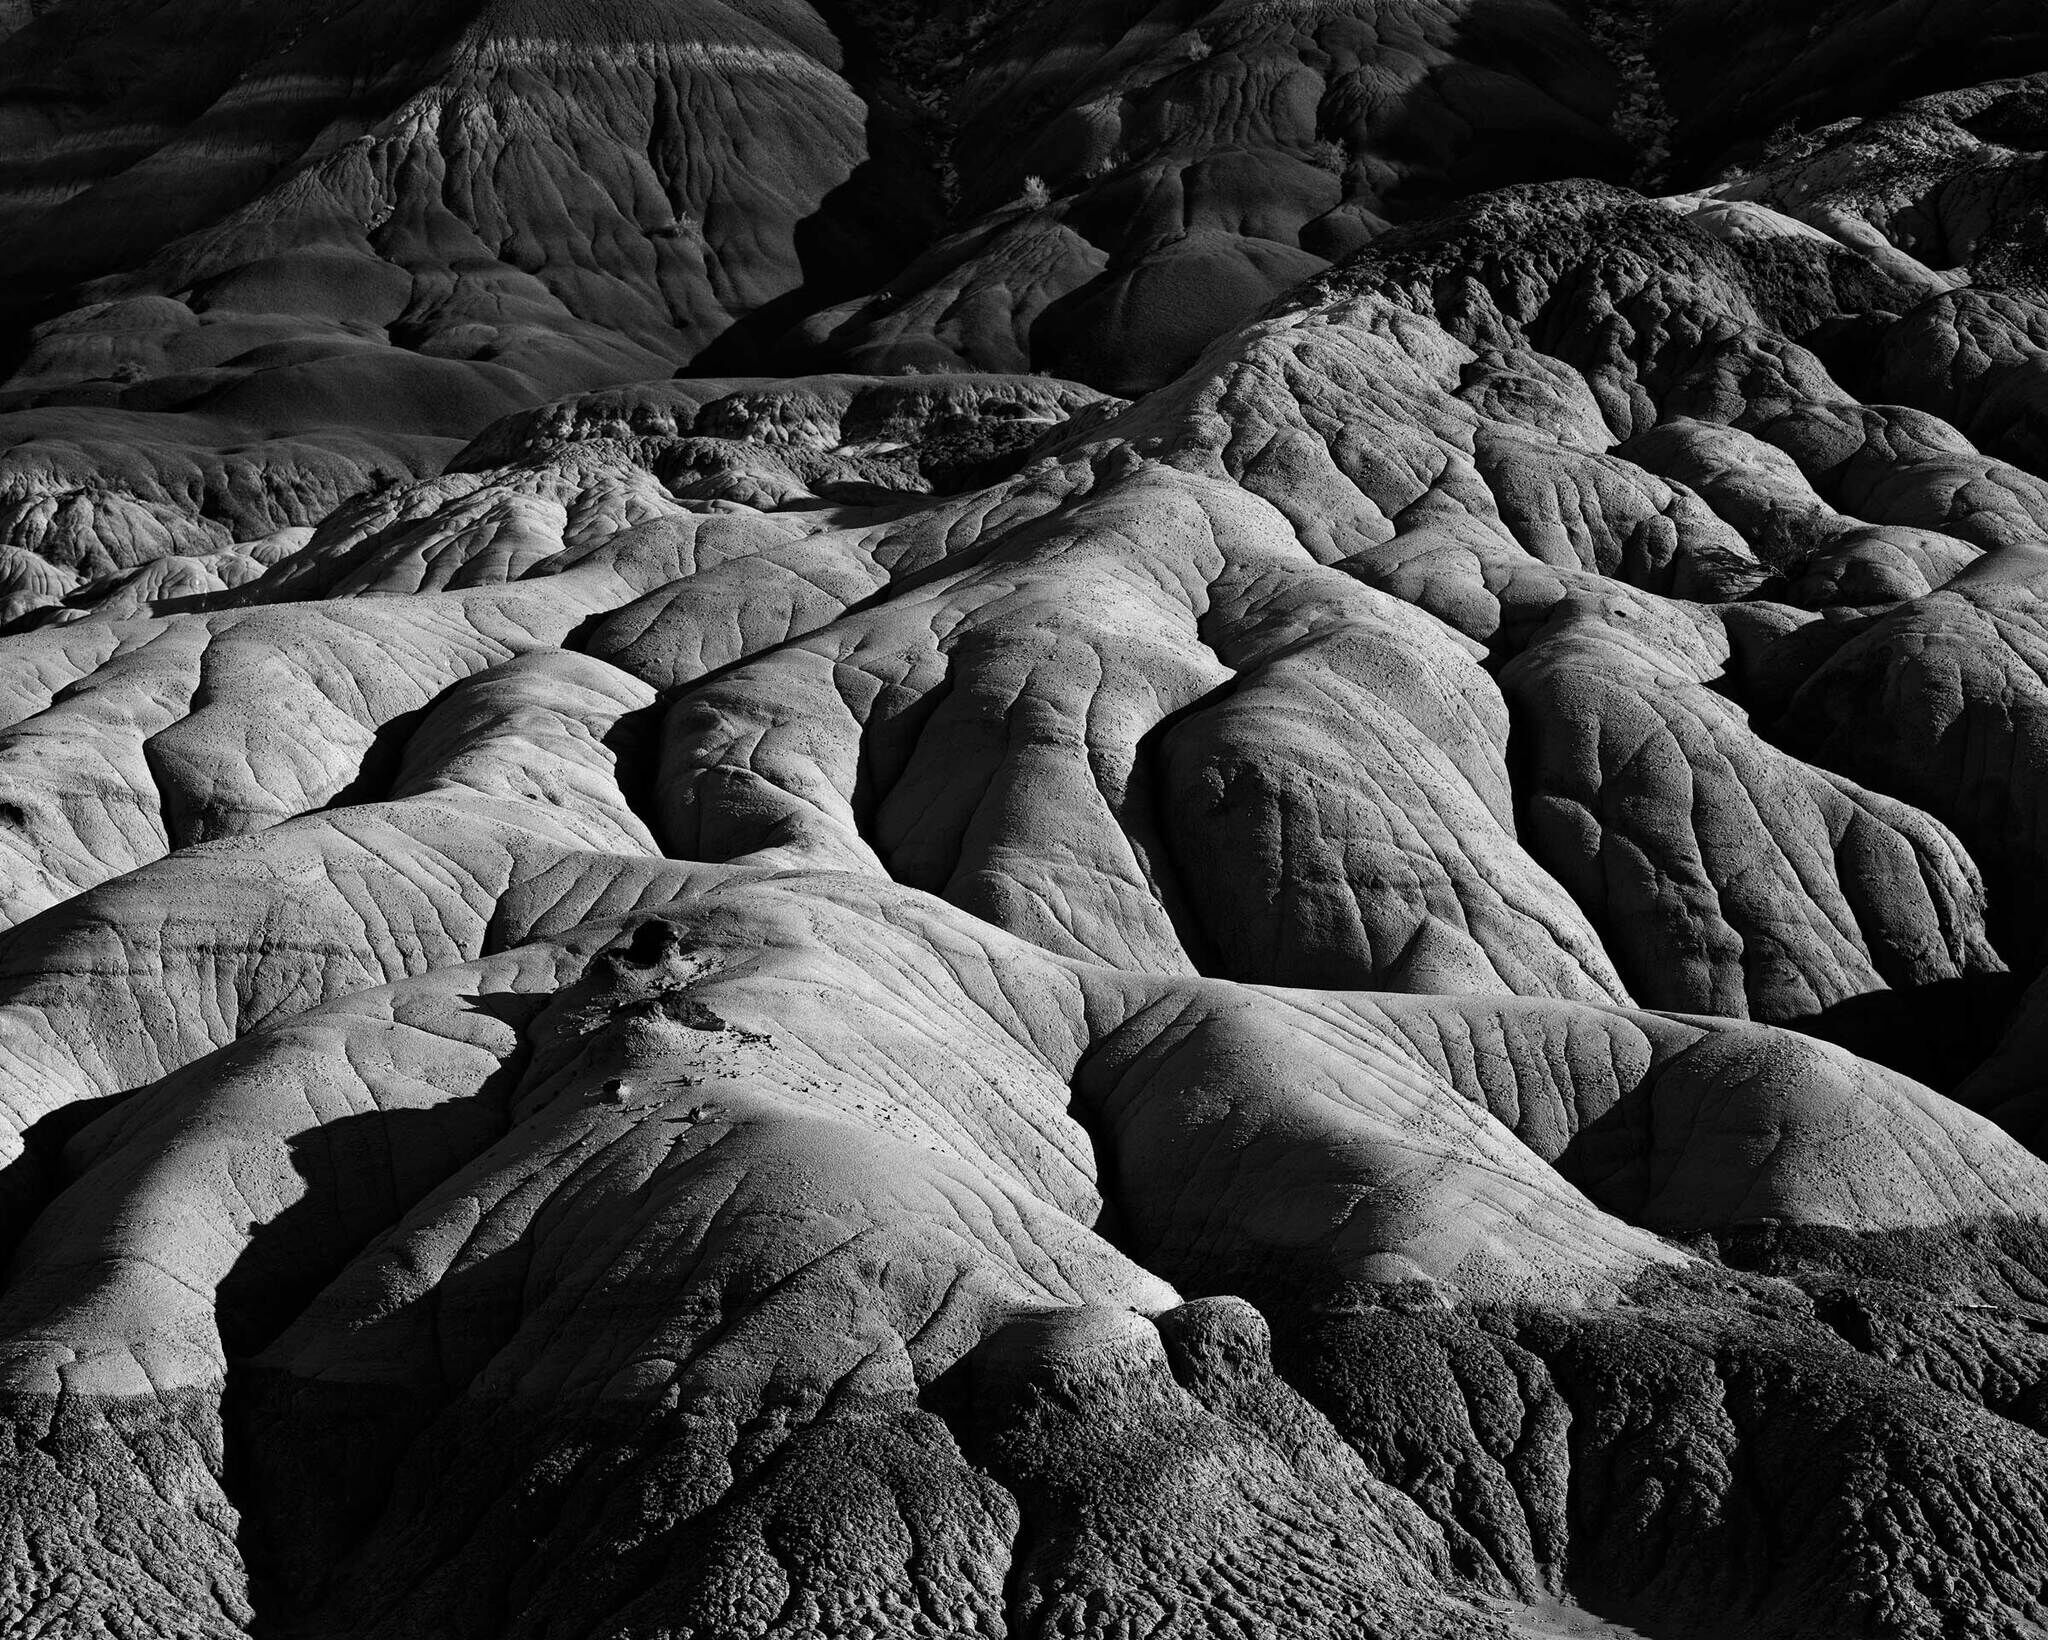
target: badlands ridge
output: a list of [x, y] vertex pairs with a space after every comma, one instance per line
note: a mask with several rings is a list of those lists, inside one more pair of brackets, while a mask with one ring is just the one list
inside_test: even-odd
[[1656, 1640], [2013, 1640], [2048, 1632], [2048, 839], [2048, 21], [2001, 0], [1085, 0], [808, 6], [800, 0], [20, 0], [0, 17], [0, 1241], [0, 1632], [43, 1640], [837, 1640], [1641, 1636]]

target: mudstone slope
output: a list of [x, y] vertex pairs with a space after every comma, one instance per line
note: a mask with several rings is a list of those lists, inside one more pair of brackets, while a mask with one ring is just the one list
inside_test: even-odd
[[0, 522], [0, 1630], [46, 1640], [1062, 1636], [2003, 1640], [2048, 1632], [2048, 230], [2048, 38], [2026, 5], [1452, 0], [812, 8], [793, 0], [236, 7], [68, 0], [1, 10], [0, 219], [7, 232]]

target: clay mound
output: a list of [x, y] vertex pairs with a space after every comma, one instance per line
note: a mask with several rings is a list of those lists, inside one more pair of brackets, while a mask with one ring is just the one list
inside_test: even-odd
[[72, 408], [0, 413], [0, 535], [10, 552], [40, 560], [46, 569], [39, 579], [9, 589], [22, 597], [9, 618], [24, 616], [87, 582], [105, 580], [163, 557], [207, 556], [236, 550], [266, 561], [285, 547], [279, 533], [306, 529], [355, 495], [437, 470], [460, 447], [447, 440], [410, 438], [345, 428], [274, 438], [198, 418], [139, 415], [101, 409]]
[[802, 356], [871, 370], [892, 359], [927, 368], [1019, 369], [1033, 363], [1125, 394], [1162, 384], [1188, 366], [1211, 338], [1250, 317], [1302, 278], [1358, 249], [1383, 227], [1474, 189], [1563, 174], [1626, 175], [1631, 160], [1607, 121], [1620, 91], [1613, 66], [1562, 5], [1521, 5], [1510, 18], [1459, 0], [1364, 6], [1347, 1], [1267, 10], [1230, 4], [1143, 16], [1046, 0], [989, 37], [950, 102], [962, 115], [950, 152], [965, 220], [876, 294], [805, 321]]
[[[1712, 1420], [1676, 1419], [1669, 1461], [1703, 1493], [1649, 1518], [1684, 1542], [1768, 1530], [1783, 1544], [1777, 1589], [1728, 1585], [1807, 1633], [1947, 1442], [1958, 1553], [1932, 1577], [2031, 1610], [2001, 1571], [1968, 1558], [1974, 1531], [2025, 1532], [2039, 1441], [1952, 1391], [1909, 1390], [1814, 1321], [1814, 1301], [1788, 1282], [1728, 1277], [1598, 1211], [1473, 1097], [1503, 1092], [1492, 1054], [1459, 1067], [1461, 1042], [1514, 1041], [1528, 1101], [1571, 1087], [1543, 1040], [1603, 1041], [1633, 1100], [1754, 1089], [1717, 1133], [1799, 1126], [1738, 1207], [1669, 1185], [1661, 1217], [1729, 1233], [1747, 1220], [1899, 1236], [1944, 1223], [2037, 1224], [2048, 1187], [2038, 1162], [1928, 1096], [1865, 1081], [1896, 1125], [1839, 1124], [1802, 1092], [1822, 1063], [1747, 1029], [1503, 1000], [1462, 1007], [1132, 978], [1051, 958], [904, 889], [668, 863], [661, 912], [538, 939], [280, 1019], [128, 1098], [65, 1147], [74, 1184], [44, 1210], [19, 1250], [7, 1301], [9, 1404], [28, 1435], [10, 1492], [24, 1524], [90, 1571], [90, 1620], [238, 1632], [251, 1607], [318, 1632], [397, 1632], [425, 1611], [462, 1633], [565, 1620], [628, 1634], [671, 1613], [802, 1609], [807, 1633], [1087, 1609], [1112, 1565], [1123, 1610], [1233, 1597], [1287, 1633], [1509, 1633], [1486, 1614], [1555, 1587], [1568, 1558], [1582, 1599], [1657, 1609], [1666, 1592], [1629, 1549], [1645, 1506], [1624, 1496], [1566, 1514], [1565, 1485], [1615, 1437], [1564, 1440], [1623, 1360], [1686, 1397], [1741, 1396], [1752, 1463], [1829, 1450], [1865, 1467], [1849, 1491], [1876, 1509], [1848, 1539], [1795, 1529], [1801, 1499], [1724, 1492]], [[1274, 1375], [1265, 1322], [1238, 1298], [1187, 1304], [1101, 1231], [1196, 1293], [1228, 1284], [1268, 1309], [1310, 1401]], [[209, 1593], [134, 1577], [167, 1540]], [[1593, 1105], [1580, 1138], [1618, 1159], [1619, 1130]], [[1829, 1409], [1818, 1447], [1784, 1446], [1818, 1399]], [[1736, 1178], [1713, 1153], [1695, 1176], [1725, 1192]], [[1911, 1614], [1935, 1597], [1917, 1583], [1891, 1592]], [[243, 1520], [231, 1545], [220, 1452]]]
[[[245, 61], [210, 64], [225, 88], [185, 127], [140, 160], [80, 141], [62, 126], [18, 145], [28, 206], [20, 224], [63, 258], [46, 273], [31, 262], [18, 277], [59, 287], [90, 274], [116, 275], [94, 292], [115, 307], [77, 311], [40, 327], [12, 390], [42, 403], [100, 385], [89, 398], [145, 410], [188, 409], [271, 429], [359, 421], [398, 431], [464, 434], [496, 403], [507, 410], [566, 388], [658, 373], [809, 278], [855, 286], [886, 237], [922, 227], [917, 196], [849, 180], [868, 158], [863, 103], [842, 78], [839, 43], [807, 6], [675, 11], [621, 0], [573, 14], [545, 5], [382, 7], [368, 0], [342, 14], [288, 21]], [[65, 74], [73, 42], [58, 26], [29, 32], [15, 96], [42, 111], [40, 79]], [[99, 101], [88, 118], [114, 125], [133, 110]], [[75, 177], [81, 147], [111, 175]], [[72, 29], [121, 25], [89, 14], [64, 19]], [[169, 100], [150, 75], [133, 95]]]
[[[743, 322], [861, 288], [884, 275], [889, 248], [929, 227], [931, 184], [902, 159], [890, 115], [870, 110], [844, 77], [840, 42], [807, 6], [675, 9], [620, 0], [592, 10], [511, 4], [272, 9], [255, 27], [205, 25], [109, 0], [81, 0], [13, 37], [0, 93], [0, 128], [7, 132], [0, 224], [26, 253], [11, 259], [6, 329], [29, 323], [0, 394], [11, 446], [28, 445], [23, 501], [62, 513], [82, 510], [72, 495], [94, 472], [93, 499], [139, 520], [62, 519], [57, 527], [107, 552], [191, 551], [190, 535], [314, 523], [341, 498], [394, 475], [431, 469], [493, 418], [569, 391], [666, 374], [730, 332], [728, 354], [744, 359]], [[273, 496], [262, 521], [241, 508], [191, 507], [166, 518], [154, 487], [177, 465], [202, 474], [208, 489], [256, 485]], [[164, 452], [147, 472], [102, 447], [110, 437]], [[6, 540], [39, 551], [51, 526], [6, 519]], [[38, 449], [83, 433], [77, 406], [98, 412], [87, 451]], [[221, 445], [240, 445], [239, 474], [216, 476]], [[135, 53], [102, 65], [109, 37]]]

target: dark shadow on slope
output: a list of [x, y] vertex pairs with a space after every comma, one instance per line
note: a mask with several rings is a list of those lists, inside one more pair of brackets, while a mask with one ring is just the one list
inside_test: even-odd
[[676, 373], [680, 377], [713, 377], [795, 373], [804, 367], [786, 338], [809, 315], [878, 287], [942, 230], [944, 212], [937, 178], [902, 118], [869, 98], [865, 128], [867, 156], [795, 229], [793, 238], [800, 278], [795, 287], [736, 321]]
[[[659, 696], [651, 705], [621, 714], [600, 742], [613, 759], [615, 783], [626, 806], [656, 838], [660, 838], [658, 783], [663, 727], [667, 714], [668, 700]], [[573, 650], [576, 646], [573, 638], [563, 647]]]
[[[475, 1378], [526, 1319], [515, 1304], [442, 1339], [463, 1361], [438, 1363], [441, 1378], [431, 1389], [305, 1377], [269, 1365], [231, 1364], [225, 1410], [230, 1496], [242, 1513], [242, 1547], [251, 1575], [257, 1640], [303, 1635], [443, 1633], [452, 1605], [466, 1634], [510, 1634], [536, 1610], [558, 1610], [564, 1583], [577, 1592], [575, 1633], [608, 1632], [601, 1621], [673, 1574], [672, 1531], [650, 1532], [637, 1504], [655, 1494], [635, 1469], [659, 1458], [664, 1497], [674, 1498], [677, 1476], [699, 1476], [730, 1459], [713, 1421], [680, 1407], [568, 1408], [470, 1393]], [[517, 1289], [533, 1254], [532, 1227], [464, 1268], [465, 1285]], [[620, 1222], [632, 1223], [660, 1184], [652, 1177], [611, 1201]], [[431, 1312], [452, 1300], [437, 1286], [411, 1302]]]
[[1139, 1244], [1126, 1222], [1118, 1200], [1121, 1172], [1117, 1148], [1108, 1122], [1097, 1112], [1094, 1102], [1082, 1090], [1090, 1075], [1089, 1066], [1103, 1046], [1114, 1038], [1114, 1033], [1090, 1045], [1075, 1065], [1067, 1081], [1069, 1099], [1064, 1114], [1086, 1137], [1101, 1207], [1094, 1221], [1086, 1227], [1134, 1263], [1147, 1268]]
[[14, 283], [0, 283], [0, 385], [12, 378], [29, 354], [35, 329], [75, 306], [68, 292], [55, 296], [43, 294]]
[[[1384, 129], [1377, 149], [1415, 167], [1383, 200], [1388, 215], [1397, 222], [1411, 221], [1449, 207], [1470, 193], [1524, 183], [1588, 177], [1625, 186], [1640, 157], [1610, 128], [1586, 111], [1538, 95], [1546, 79], [1569, 82], [1532, 26], [1534, 9], [1520, 0], [1473, 0], [1460, 19], [1448, 48], [1455, 60], [1434, 70], [1406, 95], [1399, 116]], [[1618, 98], [1623, 86], [1610, 63], [1588, 37], [1587, 71], [1601, 74], [1609, 98]], [[1599, 112], [1611, 120], [1612, 106]]]
[[0, 1168], [0, 1287], [18, 1245], [38, 1214], [68, 1182], [62, 1154], [69, 1141], [93, 1120], [111, 1109], [128, 1095], [117, 1092], [75, 1102], [41, 1118], [22, 1131], [23, 1153]]
[[402, 766], [405, 749], [418, 726], [437, 702], [430, 702], [425, 706], [397, 715], [378, 727], [358, 764], [356, 774], [314, 812], [327, 812], [382, 800], [388, 797]]
[[1202, 976], [1245, 979], [1253, 976], [1230, 973], [1190, 885], [1194, 875], [1173, 847], [1173, 828], [1166, 823], [1165, 809], [1170, 802], [1168, 743], [1180, 725], [1222, 703], [1238, 688], [1235, 677], [1180, 709], [1165, 716], [1141, 737], [1135, 749], [1126, 805], [1118, 820], [1150, 866], [1154, 893], [1189, 961]]
[[[296, 1533], [279, 1535], [273, 1526], [280, 1496], [315, 1495], [331, 1508], [294, 1510], [294, 1519], [326, 1518], [336, 1543], [367, 1528], [383, 1505], [390, 1468], [432, 1408], [413, 1408], [384, 1391], [337, 1386], [331, 1396], [358, 1416], [329, 1415], [352, 1435], [300, 1453], [297, 1440], [280, 1441], [281, 1421], [251, 1388], [249, 1361], [278, 1336], [371, 1241], [507, 1131], [507, 1108], [527, 1060], [523, 1047], [456, 1109], [371, 1111], [338, 1119], [290, 1141], [291, 1156], [305, 1189], [299, 1200], [251, 1232], [249, 1243], [216, 1290], [216, 1321], [229, 1367], [222, 1397], [222, 1486], [241, 1516], [238, 1542], [250, 1576], [257, 1634], [274, 1633], [304, 1602], [305, 1567], [318, 1562]], [[550, 996], [505, 994], [473, 998], [473, 1008], [521, 1031]], [[350, 1153], [365, 1143], [380, 1165]], [[403, 1156], [408, 1172], [403, 1181], [393, 1159]]]
[[[506, 1132], [505, 1101], [524, 1064], [523, 1053], [508, 1062], [459, 1113], [450, 1107], [373, 1111], [340, 1118], [289, 1141], [293, 1161], [305, 1193], [273, 1219], [253, 1227], [249, 1243], [216, 1290], [216, 1320], [230, 1360], [252, 1356], [268, 1345], [343, 1268], [346, 1262], [446, 1178]], [[545, 998], [480, 998], [477, 1010], [518, 1026], [538, 1008]], [[365, 1141], [384, 1157], [381, 1166], [348, 1153]], [[402, 1186], [391, 1158], [402, 1155], [411, 1175]]]
[[[238, 1514], [237, 1544], [248, 1576], [253, 1636], [289, 1634], [313, 1599], [307, 1566], [332, 1559], [373, 1524], [388, 1498], [390, 1472], [433, 1408], [377, 1386], [326, 1385], [320, 1390], [321, 1429], [311, 1433], [296, 1425], [310, 1393], [294, 1385], [288, 1419], [254, 1383], [249, 1358], [283, 1330], [345, 1266], [345, 1259], [311, 1260], [293, 1246], [366, 1210], [337, 1179], [315, 1157], [323, 1136], [376, 1131], [416, 1156], [425, 1146], [446, 1147], [445, 1124], [428, 1112], [402, 1111], [349, 1116], [291, 1144], [295, 1163], [309, 1187], [306, 1196], [254, 1233], [249, 1247], [216, 1292], [216, 1313], [228, 1365], [221, 1396], [221, 1487]], [[388, 1217], [380, 1211], [348, 1225], [352, 1255], [403, 1212], [394, 1202]], [[288, 1498], [297, 1530], [279, 1531], [279, 1504]], [[308, 1545], [306, 1522], [318, 1520], [318, 1546]], [[446, 1171], [471, 1158], [460, 1155]]]
[[1957, 1085], [1998, 1047], [2026, 985], [2022, 976], [2004, 973], [1969, 975], [1929, 985], [1872, 992], [1844, 1000], [1811, 1016], [1774, 1023], [1831, 1042], [1945, 1093]]

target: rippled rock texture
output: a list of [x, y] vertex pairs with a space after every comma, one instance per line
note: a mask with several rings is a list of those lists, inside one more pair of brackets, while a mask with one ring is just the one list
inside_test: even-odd
[[2032, 4], [1501, 0], [928, 3], [28, 0], [0, 21], [0, 1255], [0, 1632], [53, 1640], [891, 1640], [967, 1636], [1206, 1640], [2008, 1640], [2048, 1630], [2048, 32]]

